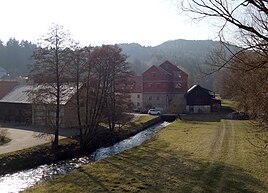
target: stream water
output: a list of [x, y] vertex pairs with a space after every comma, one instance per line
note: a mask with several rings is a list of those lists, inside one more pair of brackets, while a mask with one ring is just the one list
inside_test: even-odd
[[42, 165], [35, 168], [30, 169], [21, 171], [11, 174], [7, 174], [0, 177], [0, 193], [14, 193], [19, 192], [28, 188], [36, 184], [52, 178], [57, 175], [61, 175], [66, 173], [72, 170], [80, 167], [91, 162], [97, 161], [116, 154], [128, 149], [141, 145], [145, 141], [152, 138], [160, 129], [168, 125], [170, 123], [165, 122], [160, 124], [157, 124], [131, 137], [106, 148], [100, 148], [90, 155], [78, 158], [74, 158], [69, 160], [65, 160], [57, 163], [46, 165]]

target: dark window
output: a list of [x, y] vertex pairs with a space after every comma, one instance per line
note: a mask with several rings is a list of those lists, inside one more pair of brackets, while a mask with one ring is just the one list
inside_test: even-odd
[[152, 77], [156, 78], [154, 77], [156, 77], [156, 73], [154, 71], [152, 74]]
[[160, 100], [160, 97], [158, 95], [156, 99], [159, 100]]
[[140, 95], [138, 93], [137, 98], [140, 98]]
[[141, 103], [137, 102], [137, 106], [140, 106], [140, 104]]
[[150, 102], [152, 100], [152, 96], [150, 96], [149, 99]]

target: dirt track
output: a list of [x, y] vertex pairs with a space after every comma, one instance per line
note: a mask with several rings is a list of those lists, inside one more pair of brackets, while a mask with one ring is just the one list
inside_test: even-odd
[[[203, 181], [210, 180], [211, 180], [211, 173], [216, 170], [215, 169], [215, 162], [219, 161], [220, 160], [225, 160], [226, 162], [230, 162], [234, 159], [235, 153], [235, 130], [232, 122], [227, 120], [222, 120], [222, 122], [218, 128], [216, 133], [213, 139], [207, 142], [211, 144], [209, 154], [209, 157], [210, 161], [207, 167], [203, 173], [202, 175]], [[228, 171], [226, 167], [224, 167], [220, 169], [220, 179], [217, 183], [215, 192], [221, 193], [225, 185], [226, 178], [228, 177]], [[194, 188], [193, 186], [192, 192], [200, 192], [199, 186], [195, 186]], [[209, 140], [208, 139], [204, 139], [203, 144], [205, 140]], [[202, 145], [199, 146], [202, 147]]]

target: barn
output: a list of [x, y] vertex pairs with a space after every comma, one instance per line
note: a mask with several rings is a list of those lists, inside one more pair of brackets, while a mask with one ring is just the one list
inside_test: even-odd
[[193, 85], [187, 92], [185, 95], [186, 101], [186, 112], [189, 113], [207, 113], [216, 112], [220, 110], [221, 106], [221, 100], [216, 98], [215, 93], [210, 90], [207, 89], [202, 87], [199, 85]]
[[[7, 123], [34, 124], [32, 125], [47, 126], [52, 125], [55, 121], [55, 99], [54, 95], [46, 95], [42, 102], [33, 102], [29, 94], [33, 89], [37, 88], [31, 85], [18, 84], [8, 93], [0, 99], [0, 121]], [[75, 101], [76, 88], [72, 84], [68, 85], [63, 85], [64, 91], [60, 99], [60, 123], [61, 127], [68, 127], [77, 126], [76, 116], [74, 107]], [[36, 89], [47, 89], [49, 86], [42, 86]]]

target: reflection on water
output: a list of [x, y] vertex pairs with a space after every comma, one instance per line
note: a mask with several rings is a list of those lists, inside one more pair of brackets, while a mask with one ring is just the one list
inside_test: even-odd
[[106, 148], [100, 148], [95, 151], [92, 155], [94, 161], [96, 161], [110, 156], [121, 152], [123, 151], [140, 145], [145, 141], [152, 138], [155, 134], [157, 132], [162, 128], [168, 125], [170, 123], [165, 122], [164, 123], [155, 125], [143, 131], [142, 131], [135, 135], [127, 139]]
[[7, 174], [0, 177], [0, 192], [3, 193], [18, 192], [30, 187], [40, 182], [50, 179], [54, 176], [64, 174], [72, 170], [81, 166], [89, 163], [95, 161], [108, 157], [139, 145], [145, 141], [151, 138], [162, 128], [169, 124], [165, 122], [160, 124], [155, 125], [127, 139], [106, 148], [101, 148], [97, 149], [94, 153], [89, 156], [86, 156], [69, 160], [62, 161], [54, 164], [38, 166], [37, 168], [26, 170], [11, 174]]

